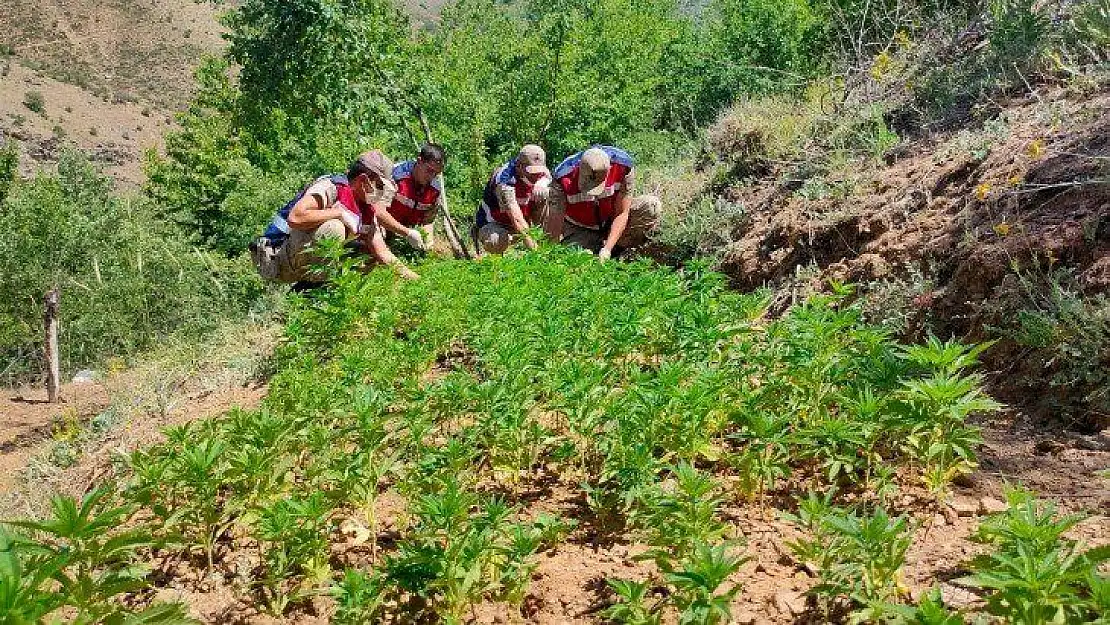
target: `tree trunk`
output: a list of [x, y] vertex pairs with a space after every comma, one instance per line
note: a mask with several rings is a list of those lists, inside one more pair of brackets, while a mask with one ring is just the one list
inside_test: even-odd
[[[385, 86], [393, 92], [394, 96], [410, 108], [420, 124], [425, 142], [430, 143], [434, 142], [429, 122], [421, 106], [402, 90], [395, 83], [381, 68], [375, 67], [374, 69]], [[441, 197], [444, 216], [444, 230], [450, 246], [455, 257], [459, 259], [470, 259], [474, 258], [457, 228], [448, 208], [445, 184], [441, 175], [439, 179], [443, 189]], [[419, 149], [414, 136], [408, 125], [402, 122], [402, 126]]]
[[48, 399], [49, 403], [56, 403], [60, 401], [60, 367], [58, 345], [58, 316], [60, 297], [60, 290], [55, 287], [46, 294], [44, 301], [44, 319], [45, 341], [44, 349], [47, 368], [47, 378], [46, 382]]

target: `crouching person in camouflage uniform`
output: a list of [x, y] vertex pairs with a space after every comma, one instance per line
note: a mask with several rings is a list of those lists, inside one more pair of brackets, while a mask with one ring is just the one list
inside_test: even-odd
[[351, 165], [346, 175], [323, 176], [315, 180], [275, 214], [264, 235], [251, 244], [251, 254], [255, 267], [263, 278], [284, 283], [317, 282], [323, 278], [310, 272], [310, 267], [321, 261], [306, 249], [326, 239], [349, 241], [361, 236], [364, 245], [379, 262], [394, 266], [403, 277], [412, 278], [418, 277], [390, 253], [376, 227], [376, 212], [385, 210], [397, 189], [391, 175], [393, 164], [382, 152], [375, 150], [360, 155]]
[[569, 157], [556, 168], [550, 195], [550, 214], [547, 231], [550, 237], [565, 244], [578, 246], [594, 252], [603, 261], [626, 249], [644, 244], [657, 225], [660, 217], [661, 202], [656, 196], [644, 195], [633, 197], [635, 175], [633, 159], [624, 151], [610, 146], [596, 146]]
[[532, 225], [544, 223], [551, 179], [543, 149], [536, 145], [525, 145], [516, 157], [495, 170], [485, 188], [476, 216], [472, 236], [480, 255], [487, 252], [497, 254], [503, 254], [513, 241], [522, 240], [529, 249], [535, 249], [537, 245], [526, 230]]

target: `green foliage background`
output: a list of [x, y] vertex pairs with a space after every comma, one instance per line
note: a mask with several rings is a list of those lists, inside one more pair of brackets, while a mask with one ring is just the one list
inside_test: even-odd
[[14, 181], [0, 205], [0, 219], [5, 225], [5, 236], [0, 237], [0, 360], [0, 380], [7, 383], [37, 372], [41, 359], [42, 295], [54, 285], [62, 289], [60, 344], [63, 371], [69, 372], [107, 356], [125, 356], [148, 346], [174, 331], [198, 336], [220, 324], [222, 317], [241, 315], [261, 293], [261, 285], [244, 259], [231, 259], [191, 245], [187, 237], [154, 202], [141, 198], [121, 198], [113, 195], [112, 182], [75, 151], [63, 154], [56, 174], [42, 174], [30, 180]]
[[[622, 145], [646, 165], [662, 163], [696, 147], [703, 128], [738, 98], [770, 94], [799, 95], [817, 78], [844, 85], [844, 94], [831, 94], [827, 105], [834, 107], [873, 66], [912, 38], [955, 41], [985, 33], [987, 44], [940, 67], [925, 66], [910, 109], [929, 120], [993, 90], [1004, 88], [1046, 62], [1049, 43], [1065, 37], [1047, 27], [1055, 14], [1026, 0], [713, 0], [693, 4], [679, 0], [517, 0], [458, 0], [445, 6], [434, 28], [418, 28], [391, 0], [246, 0], [225, 15], [230, 45], [224, 58], [207, 62], [198, 73], [200, 94], [180, 119], [183, 129], [167, 138], [167, 155], [150, 157], [148, 194], [169, 206], [200, 242], [232, 255], [249, 241], [248, 220], [257, 232], [284, 195], [318, 174], [341, 170], [356, 152], [378, 146], [398, 160], [409, 158], [424, 138], [419, 119], [424, 116], [435, 139], [448, 149], [447, 183], [465, 219], [491, 170], [527, 141], [546, 146], [551, 164], [595, 142]], [[1094, 41], [1101, 30], [1099, 0], [1088, 0], [1091, 10], [1075, 10], [1076, 36]], [[243, 180], [268, 177], [246, 193]]]
[[[459, 0], [445, 7], [435, 29], [417, 30], [391, 2], [379, 0], [300, 0], [283, 4], [249, 0], [226, 15], [230, 45], [226, 59], [209, 61], [199, 72], [200, 95], [180, 120], [183, 130], [168, 137], [166, 157], [150, 157], [148, 194], [170, 205], [200, 241], [232, 254], [249, 239], [240, 230], [248, 197], [224, 204], [245, 178], [264, 176], [283, 182], [256, 186], [291, 191], [298, 180], [341, 169], [356, 152], [379, 146], [397, 160], [408, 158], [423, 139], [419, 118], [425, 116], [435, 139], [449, 148], [448, 185], [468, 213], [490, 171], [527, 141], [546, 146], [552, 166], [565, 156], [594, 143], [618, 144], [632, 151], [644, 165], [671, 157], [675, 147], [693, 143], [699, 130], [741, 93], [795, 90], [827, 68], [831, 60], [823, 45], [837, 33], [829, 2], [809, 0], [741, 2], [718, 0], [696, 9], [672, 0], [524, 1]], [[276, 205], [260, 188], [255, 226], [259, 230]]]

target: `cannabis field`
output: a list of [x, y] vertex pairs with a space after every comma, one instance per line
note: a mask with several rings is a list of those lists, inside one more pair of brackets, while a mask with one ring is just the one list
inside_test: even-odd
[[938, 591], [910, 595], [900, 573], [907, 553], [956, 478], [975, 468], [979, 431], [968, 419], [1001, 408], [985, 394], [975, 368], [980, 347], [936, 341], [908, 347], [862, 322], [849, 286], [839, 285], [773, 319], [766, 315], [768, 294], [727, 292], [722, 276], [694, 263], [680, 272], [641, 262], [600, 264], [591, 255], [559, 249], [476, 262], [428, 261], [418, 282], [400, 282], [389, 272], [336, 271], [333, 287], [295, 300], [264, 405], [169, 429], [162, 444], [120, 458], [115, 477], [81, 501], [58, 497], [48, 518], [13, 522], [0, 533], [0, 622], [187, 623], [187, 606], [165, 601], [164, 588], [222, 587], [254, 612], [222, 620], [326, 618], [338, 623], [405, 622], [525, 621], [559, 598], [535, 588], [538, 562], [558, 551], [632, 544], [628, 577], [600, 572], [586, 589], [595, 605], [565, 621], [728, 623], [743, 596], [749, 533], [743, 518], [779, 519], [794, 532], [779, 548], [814, 578], [797, 616], [812, 622], [962, 623], [989, 614], [1013, 623], [1078, 623], [1107, 618], [1110, 583], [1100, 570], [1109, 550], [1087, 548], [1063, 536], [1081, 517], [1064, 515], [1021, 489], [1010, 492], [1008, 510], [984, 518], [977, 531], [983, 554], [956, 565], [980, 602], [961, 611], [945, 606]]

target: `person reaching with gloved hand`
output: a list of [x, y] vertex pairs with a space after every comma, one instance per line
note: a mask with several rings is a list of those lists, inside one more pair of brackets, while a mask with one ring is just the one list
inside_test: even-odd
[[392, 177], [397, 189], [387, 211], [381, 211], [378, 215], [378, 221], [388, 244], [397, 239], [403, 240], [416, 251], [425, 252], [432, 250], [434, 245], [433, 224], [443, 202], [443, 189], [440, 177], [444, 169], [446, 156], [443, 147], [430, 143], [424, 145], [415, 159], [397, 164], [392, 171]]
[[274, 215], [263, 236], [250, 243], [252, 260], [259, 274], [266, 279], [285, 283], [318, 282], [324, 278], [311, 272], [310, 267], [320, 262], [320, 258], [311, 253], [310, 247], [326, 239], [354, 242], [358, 237], [368, 242], [367, 250], [380, 262], [392, 266], [405, 278], [418, 277], [395, 257], [380, 239], [376, 242], [368, 235], [377, 232], [377, 216], [386, 211], [396, 191], [392, 176], [393, 162], [378, 149], [362, 154], [352, 162], [346, 174], [322, 176], [304, 188]]
[[526, 230], [531, 226], [545, 223], [547, 200], [551, 179], [543, 149], [537, 145], [525, 145], [514, 159], [504, 164], [493, 172], [486, 186], [476, 215], [472, 235], [479, 254], [486, 253], [503, 254], [514, 241], [522, 240], [529, 249], [536, 249], [537, 245]]
[[548, 236], [553, 240], [587, 249], [604, 261], [628, 248], [643, 245], [658, 223], [660, 217], [661, 201], [653, 195], [633, 196], [635, 185], [634, 161], [627, 152], [613, 146], [595, 146], [569, 157], [556, 167], [549, 195], [550, 206], [546, 229]]

